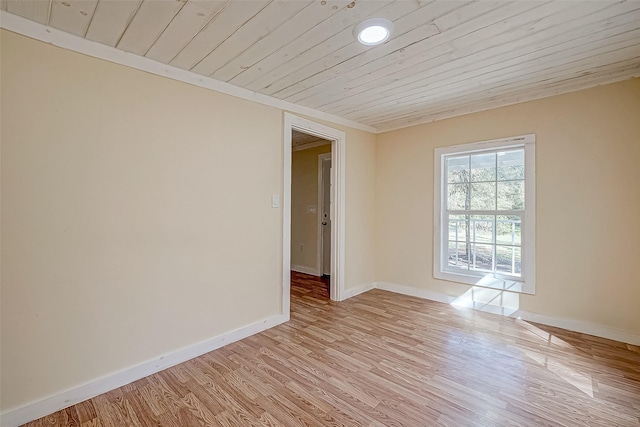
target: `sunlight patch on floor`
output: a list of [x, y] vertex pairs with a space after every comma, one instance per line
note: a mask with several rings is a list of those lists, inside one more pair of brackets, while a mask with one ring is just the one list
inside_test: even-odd
[[572, 385], [593, 399], [593, 381], [591, 375], [588, 374], [584, 375], [572, 368], [560, 362], [542, 354], [529, 351], [524, 351], [525, 355], [547, 369], [555, 374], [563, 380]]
[[[461, 295], [452, 302], [450, 306], [461, 308], [468, 308], [505, 316], [509, 316], [519, 310], [519, 293], [493, 287], [473, 286], [468, 291]], [[523, 353], [529, 358], [550, 371], [588, 396], [593, 398], [593, 381], [591, 375], [581, 373], [567, 365], [545, 355], [534, 351], [527, 350]], [[517, 317], [516, 322], [521, 328], [525, 336], [532, 337], [536, 340], [564, 350], [571, 350], [573, 346], [560, 338], [533, 325]], [[482, 280], [477, 284], [483, 284]]]
[[531, 335], [539, 338], [544, 341], [557, 347], [565, 349], [570, 349], [574, 347], [570, 344], [554, 335], [539, 328], [530, 323], [519, 318], [516, 319], [516, 323], [527, 331]]
[[[590, 397], [593, 397], [593, 380], [590, 374], [583, 374], [568, 366], [554, 359], [539, 353], [531, 351], [524, 351], [525, 355], [536, 362], [540, 365], [545, 367], [562, 379], [575, 387]], [[516, 319], [516, 323], [525, 329], [526, 333], [529, 335], [554, 346], [564, 349], [573, 349], [572, 345], [554, 335], [535, 326], [521, 319]]]
[[506, 292], [502, 290], [474, 286], [466, 292], [454, 300], [451, 305], [455, 307], [468, 308], [505, 316], [509, 316], [519, 309], [519, 294], [512, 292]]

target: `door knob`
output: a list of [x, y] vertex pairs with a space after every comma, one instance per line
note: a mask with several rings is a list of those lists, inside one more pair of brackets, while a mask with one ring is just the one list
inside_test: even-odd
[[327, 222], [322, 222], [322, 225], [327, 225]]

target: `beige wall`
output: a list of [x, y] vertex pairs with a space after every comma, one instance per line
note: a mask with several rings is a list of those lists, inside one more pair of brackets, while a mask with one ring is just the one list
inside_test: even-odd
[[[281, 312], [282, 211], [270, 207], [271, 194], [282, 194], [283, 111], [63, 50], [4, 31], [1, 35], [1, 102], [2, 340], [1, 344], [2, 412], [20, 406]], [[346, 221], [347, 287], [373, 280], [373, 186], [375, 135], [336, 125], [347, 134]], [[358, 219], [363, 211], [372, 216], [363, 222]]]
[[345, 243], [346, 247], [345, 264], [345, 289], [350, 289], [370, 284], [376, 280], [375, 273], [375, 221], [376, 193], [375, 189], [376, 179], [376, 135], [362, 131], [354, 130], [348, 133], [346, 147], [346, 196]]
[[273, 250], [281, 244], [281, 210], [270, 208], [270, 195], [282, 191], [282, 112], [70, 52], [4, 32], [2, 40], [2, 409], [11, 408], [279, 313], [281, 309], [281, 251]]
[[537, 205], [537, 294], [520, 297], [520, 308], [526, 311], [561, 318], [584, 321], [635, 334], [640, 334], [640, 271], [635, 266], [640, 255], [640, 168], [640, 78], [624, 82], [390, 132], [378, 135], [376, 165], [376, 279], [458, 297], [469, 288], [464, 285], [435, 280], [433, 276], [433, 148], [531, 133], [536, 133]]
[[[318, 155], [331, 152], [331, 145], [329, 141], [326, 145], [292, 152], [291, 217], [291, 265], [315, 270], [317, 266], [318, 219], [321, 214], [321, 208], [318, 203]], [[311, 205], [316, 206], [316, 213], [307, 213], [307, 207]]]

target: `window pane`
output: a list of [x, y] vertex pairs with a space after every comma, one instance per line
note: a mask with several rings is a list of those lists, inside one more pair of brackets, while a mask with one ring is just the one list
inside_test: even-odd
[[493, 243], [493, 228], [494, 216], [479, 216], [475, 215], [471, 217], [471, 241], [475, 242], [486, 243]]
[[515, 273], [520, 276], [522, 272], [521, 267], [521, 261], [522, 263], [521, 255], [522, 251], [521, 248], [514, 248], [514, 254], [515, 260], [514, 264], [515, 268]]
[[464, 243], [449, 242], [448, 261], [448, 265], [454, 267], [462, 268], [466, 270], [468, 269], [468, 260], [470, 256], [467, 250], [467, 245]]
[[471, 155], [471, 182], [492, 181], [496, 180], [496, 153], [490, 153], [488, 154], [481, 154]]
[[521, 275], [521, 248], [514, 247], [496, 246], [496, 271], [509, 274]]
[[516, 150], [497, 153], [498, 176], [498, 180], [524, 179], [524, 149]]
[[512, 247], [496, 246], [496, 271], [511, 274], [513, 274], [515, 270], [514, 267], [514, 261], [513, 256], [514, 252]]
[[448, 184], [447, 210], [467, 210], [468, 208], [467, 204], [468, 188], [468, 184]]
[[466, 242], [467, 230], [469, 226], [468, 220], [468, 216], [462, 215], [449, 215], [449, 241], [459, 241]]
[[471, 201], [470, 205], [472, 210], [496, 210], [496, 190], [494, 181], [489, 183], [481, 183], [471, 184]]
[[447, 167], [448, 175], [447, 179], [449, 183], [462, 183], [469, 182], [469, 155], [457, 157], [447, 157]]
[[524, 210], [524, 180], [520, 181], [513, 181], [499, 182], [497, 183], [498, 197], [498, 203], [497, 210]]
[[521, 220], [519, 216], [497, 216], [496, 225], [496, 240], [498, 244], [514, 245], [521, 246]]
[[493, 265], [492, 266], [493, 256], [493, 245], [477, 244], [472, 244], [472, 251], [473, 259], [472, 264], [473, 268], [477, 270], [492, 271]]

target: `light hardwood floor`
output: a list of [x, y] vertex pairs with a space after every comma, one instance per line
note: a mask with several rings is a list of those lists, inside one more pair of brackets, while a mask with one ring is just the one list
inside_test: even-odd
[[32, 427], [60, 425], [89, 426], [325, 426], [473, 426], [557, 426], [640, 426], [640, 347], [511, 319], [374, 289], [338, 304], [328, 300], [327, 282], [302, 274], [292, 273], [292, 314], [289, 322], [28, 424]]

